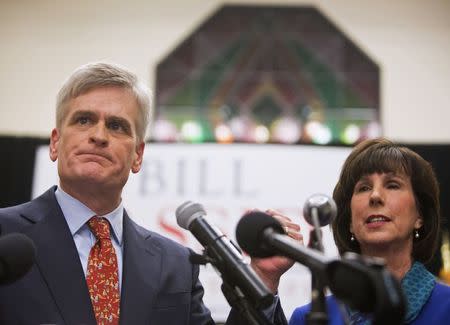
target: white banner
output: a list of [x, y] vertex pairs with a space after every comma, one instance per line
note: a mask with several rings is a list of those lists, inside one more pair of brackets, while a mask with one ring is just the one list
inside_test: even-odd
[[[316, 146], [261, 145], [181, 144], [156, 144], [152, 143], [147, 145], [142, 170], [137, 175], [132, 173], [123, 193], [124, 205], [132, 218], [140, 225], [169, 237], [201, 253], [202, 247], [191, 234], [177, 225], [175, 215], [176, 208], [185, 201], [189, 200], [200, 203], [204, 206], [208, 214], [207, 218], [231, 238], [235, 239], [235, 227], [239, 219], [248, 208], [266, 209], [273, 208], [287, 215], [300, 224], [306, 245], [311, 227], [302, 218], [302, 208], [306, 198], [315, 193], [331, 195], [343, 162], [350, 152], [349, 148], [320, 147]], [[297, 263], [293, 268], [284, 275], [280, 283], [279, 294], [287, 317], [289, 318], [294, 308], [310, 301], [311, 284], [309, 270]], [[229, 311], [229, 307], [220, 289], [221, 278], [213, 268], [208, 266], [201, 269], [200, 278], [205, 288], [205, 303], [210, 308], [215, 321], [224, 321]], [[56, 164], [50, 161], [47, 146], [42, 146], [37, 152], [33, 186], [33, 197], [37, 196], [58, 182]], [[329, 228], [324, 227], [324, 244], [327, 256], [336, 256], [337, 252]]]

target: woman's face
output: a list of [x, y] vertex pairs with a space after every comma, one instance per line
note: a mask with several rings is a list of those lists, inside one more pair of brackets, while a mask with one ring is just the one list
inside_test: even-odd
[[410, 179], [410, 177], [402, 173], [372, 173], [374, 174], [365, 175], [356, 183], [351, 200], [351, 221], [350, 230], [354, 235], [360, 245], [362, 253], [368, 252], [378, 248], [393, 244], [397, 247], [405, 248], [412, 251], [412, 242], [414, 229], [419, 229], [423, 223], [422, 217], [419, 215]]

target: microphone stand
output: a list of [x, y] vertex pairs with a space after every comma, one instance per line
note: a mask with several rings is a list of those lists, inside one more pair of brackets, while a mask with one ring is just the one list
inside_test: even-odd
[[232, 308], [235, 308], [239, 313], [246, 321], [245, 324], [254, 325], [273, 325], [261, 311], [255, 308], [238, 288], [231, 285], [224, 279], [223, 283], [221, 287], [223, 293], [226, 299]]
[[[238, 287], [234, 285], [232, 281], [222, 274], [223, 284], [222, 282], [221, 289], [227, 301], [231, 307], [236, 309], [242, 317], [246, 320], [245, 324], [254, 325], [273, 325], [273, 323], [269, 321], [262, 311], [256, 308]], [[217, 261], [209, 256], [205, 252], [203, 255], [192, 253], [190, 257], [191, 263], [196, 264], [205, 265], [209, 263], [216, 267]]]
[[[311, 272], [311, 309], [306, 316], [306, 324], [311, 325], [328, 325], [328, 318], [325, 300], [325, 293], [324, 295], [325, 286], [324, 281], [318, 276]], [[323, 253], [324, 250], [322, 242], [322, 234], [320, 228], [319, 220], [317, 210], [317, 208], [312, 208], [311, 212], [314, 228], [310, 232], [310, 236], [308, 246], [308, 248], [314, 249]]]

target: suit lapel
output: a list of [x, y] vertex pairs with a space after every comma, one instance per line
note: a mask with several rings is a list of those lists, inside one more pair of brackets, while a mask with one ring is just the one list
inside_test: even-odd
[[54, 195], [55, 188], [52, 188], [30, 204], [30, 209], [22, 215], [36, 223], [29, 230], [27, 234], [34, 242], [37, 248], [37, 254], [36, 263], [41, 274], [47, 284], [59, 311], [66, 324], [95, 324], [95, 320], [83, 271], [76, 247], [69, 229], [61, 210]]
[[142, 324], [150, 322], [151, 305], [153, 305], [156, 295], [161, 272], [161, 252], [159, 247], [152, 243], [150, 232], [145, 232], [136, 225], [128, 216], [125, 211], [124, 216], [124, 238], [123, 271], [121, 296], [120, 319], [120, 324]]

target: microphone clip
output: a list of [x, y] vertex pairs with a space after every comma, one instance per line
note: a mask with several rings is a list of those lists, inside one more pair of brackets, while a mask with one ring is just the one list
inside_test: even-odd
[[202, 254], [198, 254], [194, 252], [191, 252], [191, 254], [189, 257], [189, 261], [193, 264], [201, 265], [205, 265], [209, 263], [215, 265], [215, 260], [209, 256], [208, 255], [205, 248]]

